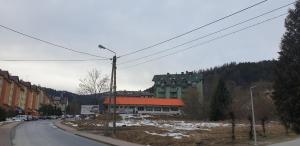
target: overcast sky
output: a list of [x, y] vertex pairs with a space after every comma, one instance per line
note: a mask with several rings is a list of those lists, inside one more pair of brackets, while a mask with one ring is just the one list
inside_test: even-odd
[[[140, 49], [180, 34], [256, 3], [262, 0], [131, 0], [50, 0], [46, 1], [36, 0], [0, 0], [0, 24], [7, 26], [28, 34], [71, 48], [97, 55], [110, 57], [114, 54], [97, 48], [99, 43], [116, 51], [119, 56], [135, 50]], [[219, 40], [170, 56], [126, 69], [128, 67], [155, 57], [151, 57], [135, 62], [118, 65], [117, 78], [117, 90], [143, 90], [153, 85], [152, 79], [155, 74], [177, 73], [209, 68], [231, 62], [254, 62], [263, 60], [276, 59], [278, 55], [280, 40], [284, 31], [284, 16], [274, 20]], [[101, 70], [105, 74], [111, 74], [111, 61], [91, 61], [89, 62], [0, 62], [0, 69], [7, 70], [13, 75], [17, 75], [22, 79], [39, 85], [56, 89], [77, 92], [79, 79], [84, 77], [88, 71], [94, 68]], [[95, 57], [79, 54], [48, 45], [0, 28], [0, 59], [90, 59]], [[268, 0], [267, 2], [249, 10], [175, 40], [160, 46], [118, 59], [118, 63], [120, 63], [171, 47], [247, 19], [294, 1], [295, 0]], [[229, 33], [238, 29], [287, 12], [288, 7], [232, 29], [181, 47], [177, 50]], [[158, 55], [159, 56], [174, 52], [177, 49]]]

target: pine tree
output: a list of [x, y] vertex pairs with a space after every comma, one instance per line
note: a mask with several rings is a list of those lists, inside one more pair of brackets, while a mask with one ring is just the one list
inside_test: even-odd
[[217, 86], [216, 90], [210, 104], [210, 120], [214, 121], [223, 120], [224, 120], [227, 112], [228, 112], [228, 108], [231, 102], [231, 100], [229, 92], [226, 87], [225, 83], [223, 79], [220, 79]]
[[295, 5], [295, 9], [289, 10], [289, 14], [286, 19], [285, 22], [286, 31], [282, 38], [281, 45], [278, 62], [276, 63], [275, 72], [274, 92], [273, 99], [280, 117], [284, 125], [293, 129], [296, 133], [300, 133], [300, 0], [298, 0]]

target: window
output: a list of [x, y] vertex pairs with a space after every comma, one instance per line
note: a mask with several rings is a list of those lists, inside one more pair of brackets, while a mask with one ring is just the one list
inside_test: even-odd
[[171, 98], [175, 98], [176, 100], [177, 96], [177, 92], [170, 92], [170, 96]]
[[138, 111], [144, 111], [144, 107], [138, 107]]
[[153, 111], [153, 108], [151, 107], [146, 107], [146, 111]]
[[162, 107], [162, 110], [165, 112], [169, 112], [170, 108], [169, 110], [169, 107]]
[[161, 107], [154, 107], [154, 111], [161, 111]]
[[171, 111], [178, 111], [178, 107], [171, 107]]

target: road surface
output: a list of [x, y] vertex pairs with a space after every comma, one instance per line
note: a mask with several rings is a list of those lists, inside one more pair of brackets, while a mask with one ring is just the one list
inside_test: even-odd
[[275, 144], [269, 145], [272, 146], [300, 146], [300, 139], [295, 139], [297, 140], [294, 140], [286, 142]]
[[46, 120], [44, 121], [40, 121], [24, 122], [26, 123], [20, 125], [16, 128], [15, 135], [13, 139], [13, 145], [16, 146], [107, 146], [106, 144], [102, 144], [82, 137], [72, 134], [57, 128], [53, 123], [54, 122]]

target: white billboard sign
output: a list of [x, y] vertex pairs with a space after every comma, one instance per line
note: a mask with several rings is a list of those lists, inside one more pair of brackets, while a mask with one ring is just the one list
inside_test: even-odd
[[88, 115], [92, 114], [99, 113], [99, 105], [81, 105], [81, 114], [84, 115]]

